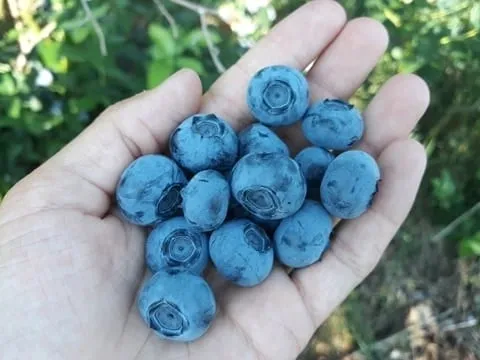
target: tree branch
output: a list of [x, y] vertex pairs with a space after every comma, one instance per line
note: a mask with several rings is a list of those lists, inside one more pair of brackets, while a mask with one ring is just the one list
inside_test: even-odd
[[154, 3], [158, 9], [162, 16], [164, 16], [168, 23], [172, 31], [172, 34], [175, 39], [177, 39], [179, 35], [178, 27], [176, 22], [172, 15], [170, 13], [162, 2], [161, 0], [153, 0]]
[[219, 54], [220, 52], [218, 48], [214, 45], [210, 35], [208, 31], [208, 28], [204, 12], [203, 14], [200, 14], [200, 19], [202, 32], [204, 37], [207, 44], [208, 49], [213, 62], [216, 68], [219, 73], [223, 73], [227, 70], [223, 64], [219, 58]]
[[[385, 353], [389, 351], [400, 343], [404, 342], [408, 342], [408, 336], [410, 327], [408, 327], [390, 336], [371, 345], [370, 348], [375, 351], [379, 351]], [[443, 322], [440, 326], [439, 333], [443, 334], [447, 332], [451, 332], [477, 326], [478, 324], [478, 320], [474, 318], [458, 323], [450, 323], [447, 321]], [[363, 355], [361, 349], [352, 353], [345, 357], [351, 360], [355, 360], [366, 359]]]
[[87, 2], [89, 0], [80, 0], [81, 3], [87, 16], [93, 27], [99, 41], [101, 54], [104, 56], [108, 55], [107, 50], [106, 43], [104, 34], [97, 20], [94, 16]]
[[462, 223], [472, 216], [478, 211], [480, 210], [480, 201], [473, 206], [455, 219], [453, 221], [440, 231], [432, 238], [432, 242], [437, 242], [443, 239], [451, 233]]

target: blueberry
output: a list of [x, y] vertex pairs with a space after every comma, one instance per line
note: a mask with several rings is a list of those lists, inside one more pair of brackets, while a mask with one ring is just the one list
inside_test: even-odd
[[247, 287], [258, 285], [266, 279], [272, 270], [273, 267], [274, 257], [272, 242], [263, 229], [247, 219], [238, 219], [226, 223], [212, 233], [210, 240], [210, 257], [218, 272], [227, 279], [240, 286]]
[[299, 165], [306, 180], [308, 189], [307, 192], [307, 197], [311, 199], [319, 200], [319, 190], [321, 181], [328, 166], [335, 157], [328, 151], [324, 149], [316, 147], [307, 147], [296, 155], [295, 160]]
[[196, 174], [182, 190], [181, 195], [183, 199], [182, 205], [185, 218], [190, 225], [196, 229], [206, 232], [211, 231], [219, 227], [225, 220], [229, 206], [230, 190], [228, 182], [219, 172], [212, 170], [206, 170]]
[[205, 234], [190, 227], [186, 220], [182, 217], [176, 217], [158, 224], [149, 235], [145, 244], [145, 257], [147, 265], [152, 272], [156, 272], [166, 268], [184, 271], [189, 271], [196, 274], [201, 274], [206, 267], [208, 263], [209, 256], [208, 251], [208, 240]]
[[233, 170], [231, 178], [231, 188], [233, 195], [238, 202], [253, 215], [260, 219], [271, 220], [281, 219], [293, 214], [302, 206], [306, 195], [306, 182], [298, 164], [292, 159], [281, 153], [253, 153], [245, 156], [239, 160]]
[[333, 100], [327, 99], [311, 106], [303, 118], [302, 127], [305, 137], [313, 144], [319, 147], [336, 150], [347, 150], [363, 136], [364, 128], [364, 122], [360, 112], [352, 105], [341, 100]]
[[306, 200], [303, 206], [298, 212], [282, 221], [275, 232], [274, 237], [274, 244], [276, 256], [281, 263], [294, 268], [300, 268], [309, 266], [319, 260], [329, 245], [329, 237], [332, 230], [332, 222], [328, 213], [320, 203], [310, 200]]
[[256, 73], [249, 83], [247, 97], [247, 103], [253, 116], [263, 124], [271, 126], [281, 126], [290, 125], [297, 121], [304, 115], [307, 110], [309, 102], [309, 90], [307, 81], [304, 75], [296, 69], [280, 65], [274, 65], [260, 70]]
[[256, 123], [251, 125], [239, 134], [239, 155], [243, 156], [249, 153], [265, 153], [278, 152], [289, 156], [289, 150], [286, 144], [271, 130], [267, 127], [258, 123]]
[[116, 191], [116, 197], [118, 205], [124, 217], [130, 222], [139, 225], [147, 226], [169, 218], [175, 215], [181, 202], [180, 191], [187, 182], [186, 178], [181, 169], [170, 159], [161, 155], [145, 155], [135, 160], [125, 169], [120, 178]]
[[229, 208], [228, 217], [229, 220], [232, 220], [240, 218], [244, 218], [250, 220], [265, 230], [267, 234], [273, 234], [275, 230], [278, 226], [282, 220], [268, 220], [260, 219], [256, 217], [240, 205], [235, 199], [231, 199]]
[[364, 213], [370, 206], [377, 191], [380, 178], [380, 171], [377, 164], [373, 158], [363, 151], [354, 150], [345, 152], [334, 159], [328, 167], [321, 184], [320, 191], [322, 202], [328, 212], [334, 216], [345, 219], [352, 219], [357, 217]]
[[249, 213], [249, 219], [263, 229], [264, 229], [267, 234], [272, 235], [275, 231], [281, 222], [281, 220], [280, 219], [276, 220], [266, 220], [257, 218], [253, 215]]
[[203, 278], [188, 272], [170, 271], [160, 271], [153, 275], [144, 285], [140, 291], [137, 302], [137, 306], [144, 321], [160, 338], [184, 342], [193, 341], [205, 334], [213, 320], [216, 312], [216, 304], [212, 290]]
[[231, 126], [224, 120], [213, 114], [198, 114], [188, 118], [179, 125], [170, 136], [170, 151], [173, 158], [183, 167], [194, 173], [204, 170], [211, 169], [221, 171], [226, 171], [233, 167], [238, 157], [238, 139], [237, 135]]

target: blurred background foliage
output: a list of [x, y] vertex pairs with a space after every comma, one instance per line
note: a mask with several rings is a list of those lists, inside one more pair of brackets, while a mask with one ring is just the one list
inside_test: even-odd
[[[413, 135], [428, 148], [429, 166], [418, 199], [409, 219], [388, 250], [380, 266], [320, 330], [304, 358], [338, 358], [356, 349], [362, 349], [364, 358], [394, 358], [394, 350], [403, 355], [397, 359], [414, 358], [411, 352], [390, 346], [387, 350], [378, 349], [379, 341], [405, 328], [404, 319], [415, 304], [429, 300], [435, 315], [454, 309], [455, 316], [476, 318], [480, 311], [479, 255], [480, 251], [480, 68], [480, 2], [472, 0], [341, 0], [351, 17], [370, 16], [381, 21], [390, 31], [391, 43], [387, 53], [353, 100], [363, 108], [389, 77], [397, 73], [415, 72], [427, 81], [432, 91], [431, 107]], [[182, 67], [192, 68], [200, 74], [205, 88], [209, 87], [222, 69], [231, 65], [276, 23], [304, 2], [300, 0], [249, 0], [192, 2], [180, 0], [97, 1], [57, 0], [0, 0], [0, 197], [21, 178], [57, 151], [95, 118], [106, 106], [160, 83], [171, 74]], [[473, 329], [466, 335], [457, 335], [454, 347], [469, 349], [466, 355], [478, 356], [478, 345], [480, 337]]]

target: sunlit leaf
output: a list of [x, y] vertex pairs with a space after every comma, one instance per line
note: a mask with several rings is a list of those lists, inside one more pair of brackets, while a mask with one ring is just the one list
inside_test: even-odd
[[157, 24], [151, 24], [148, 29], [148, 33], [150, 38], [155, 45], [155, 46], [159, 48], [163, 53], [165, 57], [170, 57], [174, 55], [176, 51], [176, 46], [175, 41], [170, 31]]
[[16, 96], [10, 104], [10, 106], [8, 110], [8, 116], [14, 119], [19, 119], [21, 114], [22, 107], [22, 103], [20, 98], [17, 97]]
[[14, 95], [16, 92], [16, 88], [15, 83], [13, 79], [10, 74], [2, 74], [0, 77], [0, 94], [3, 95]]
[[62, 55], [60, 51], [62, 44], [58, 42], [55, 42], [49, 39], [47, 39], [39, 44], [37, 47], [37, 50], [45, 66], [54, 72], [59, 73], [65, 73], [68, 69], [68, 61], [66, 57]]
[[[194, 29], [185, 36], [182, 40], [183, 46], [192, 50], [198, 50], [207, 46], [204, 33], [199, 29]], [[210, 30], [208, 32], [210, 38], [215, 45], [221, 42], [221, 38], [218, 33]]]
[[388, 8], [385, 8], [384, 10], [384, 14], [387, 19], [392, 23], [394, 24], [394, 26], [398, 28], [399, 27], [402, 25], [402, 20], [400, 16]]
[[474, 27], [476, 29], [480, 29], [480, 3], [475, 3], [477, 4], [474, 4], [470, 12], [470, 22]]
[[170, 59], [166, 59], [164, 60], [158, 60], [153, 62], [148, 65], [147, 70], [147, 88], [150, 89], [155, 87], [161, 83], [173, 73], [174, 69], [173, 61]]
[[459, 252], [461, 256], [470, 256], [475, 255], [479, 256], [480, 254], [480, 232], [477, 232], [476, 234], [468, 238], [463, 239], [460, 243], [459, 248]]
[[91, 28], [84, 26], [82, 27], [80, 27], [70, 32], [70, 36], [73, 42], [77, 44], [82, 42], [85, 41], [91, 32]]

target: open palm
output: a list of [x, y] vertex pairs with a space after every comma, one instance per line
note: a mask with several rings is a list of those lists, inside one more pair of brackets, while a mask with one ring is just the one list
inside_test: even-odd
[[[366, 132], [359, 146], [377, 158], [383, 175], [381, 188], [371, 209], [358, 219], [342, 222], [337, 226], [331, 247], [320, 263], [288, 275], [283, 268], [276, 268], [268, 279], [257, 288], [243, 289], [226, 284], [212, 271], [207, 275], [218, 301], [218, 314], [210, 330], [198, 341], [188, 344], [165, 342], [156, 337], [141, 320], [135, 306], [135, 295], [145, 275], [143, 255], [145, 235], [143, 230], [121, 221], [112, 210], [112, 195], [121, 172], [133, 160], [143, 154], [165, 151], [168, 134], [181, 121], [194, 112], [214, 112], [228, 120], [238, 130], [250, 122], [245, 97], [248, 81], [259, 68], [274, 64], [283, 64], [303, 69], [316, 60], [308, 75], [313, 100], [329, 97], [348, 99], [364, 80], [386, 48], [388, 37], [382, 25], [364, 17], [347, 22], [343, 9], [334, 1], [321, 0], [308, 3], [283, 21], [220, 78], [203, 97], [200, 82], [196, 74], [188, 70], [180, 71], [159, 87], [112, 106], [78, 137], [47, 162], [15, 186], [5, 198], [0, 209], [0, 345], [5, 359], [287, 359], [294, 359], [305, 346], [315, 330], [373, 268], [410, 209], [425, 167], [425, 154], [421, 145], [407, 137], [428, 106], [429, 94], [425, 82], [413, 75], [398, 75], [388, 81], [365, 110]], [[294, 153], [307, 144], [296, 126], [281, 132]]]

